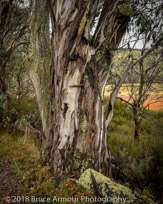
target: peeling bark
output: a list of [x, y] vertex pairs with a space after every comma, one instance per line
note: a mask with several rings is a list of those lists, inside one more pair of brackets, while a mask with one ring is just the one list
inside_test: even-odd
[[[118, 8], [120, 1], [104, 1], [103, 9], [101, 19], [98, 26], [103, 29], [97, 29], [93, 38], [89, 35], [92, 23], [95, 17], [95, 12], [97, 8], [101, 7], [101, 1], [97, 0], [83, 1], [67, 0], [63, 1], [59, 0], [47, 0], [52, 20], [52, 58], [50, 74], [50, 84], [49, 89], [48, 118], [44, 127], [45, 139], [45, 162], [50, 164], [55, 172], [64, 172], [76, 169], [85, 169], [91, 167], [108, 175], [109, 169], [108, 153], [106, 139], [107, 128], [104, 116], [104, 106], [103, 102], [104, 90], [108, 76], [110, 66], [114, 53], [110, 49], [117, 48], [125, 32], [129, 17], [122, 14]], [[36, 70], [41, 70], [37, 65], [31, 75], [35, 88], [39, 104], [39, 96], [40, 92], [43, 88], [39, 83], [39, 78]], [[36, 48], [33, 53], [37, 53]], [[39, 38], [41, 43], [42, 38]]]

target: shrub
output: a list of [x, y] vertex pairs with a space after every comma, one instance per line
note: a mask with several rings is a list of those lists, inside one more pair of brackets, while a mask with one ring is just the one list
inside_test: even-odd
[[147, 196], [153, 197], [153, 196], [157, 199], [161, 199], [161, 194], [163, 191], [163, 154], [163, 117], [163, 112], [161, 111], [157, 112], [153, 111], [148, 111], [148, 115], [146, 117], [142, 122], [140, 136], [139, 140], [134, 140], [134, 123], [131, 110], [126, 107], [122, 102], [116, 102], [115, 107], [114, 116], [108, 129], [108, 145], [111, 150], [111, 154], [115, 157], [118, 162], [118, 165], [120, 169], [118, 177], [119, 181], [124, 182], [132, 188], [136, 189], [142, 193]]
[[[18, 130], [17, 126], [21, 124], [22, 122], [24, 125], [23, 121], [27, 121], [29, 123], [34, 127], [37, 129], [41, 129], [41, 121], [37, 103], [38, 102], [34, 99], [30, 100], [26, 98], [21, 98], [21, 100], [11, 97], [9, 102], [8, 105], [8, 109], [4, 111], [3, 109], [0, 109], [0, 124], [4, 131], [5, 130], [13, 133], [13, 130]], [[25, 126], [23, 125], [24, 126], [23, 128], [25, 129]]]

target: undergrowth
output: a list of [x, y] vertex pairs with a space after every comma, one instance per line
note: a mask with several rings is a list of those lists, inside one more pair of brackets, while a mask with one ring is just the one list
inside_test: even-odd
[[161, 200], [163, 189], [163, 147], [163, 111], [152, 111], [148, 110], [145, 119], [142, 120], [140, 136], [139, 140], [134, 140], [134, 123], [131, 108], [126, 104], [117, 100], [115, 103], [115, 107], [114, 116], [108, 129], [108, 145], [111, 150], [111, 154], [114, 156], [116, 161], [115, 164], [118, 170], [118, 174], [116, 179], [142, 194], [153, 199], [157, 200]]
[[[36, 144], [31, 135], [23, 135], [25, 136], [17, 135], [12, 135], [4, 132], [0, 132], [0, 153], [1, 157], [11, 164], [11, 171], [13, 175], [17, 177], [17, 179], [21, 181], [22, 184], [29, 196], [42, 197], [50, 197], [52, 200], [56, 195], [56, 198], [78, 198], [79, 202], [75, 203], [81, 203], [80, 200], [81, 196], [85, 196], [92, 197], [93, 195], [91, 192], [76, 184], [76, 180], [79, 176], [79, 172], [74, 172], [70, 175], [53, 175], [50, 170], [50, 166], [42, 166], [40, 162], [40, 153], [38, 148]], [[39, 201], [37, 202], [31, 202], [34, 203], [42, 203]], [[84, 200], [82, 203], [86, 203]], [[67, 203], [66, 201], [61, 203]], [[51, 202], [54, 203], [56, 202]]]
[[34, 128], [41, 129], [41, 121], [37, 103], [36, 99], [33, 99], [21, 98], [21, 100], [13, 97], [10, 97], [10, 102], [9, 100], [8, 106], [6, 110], [1, 107], [0, 108], [0, 127], [4, 129], [6, 131], [13, 134], [14, 133], [20, 132], [23, 133], [25, 129], [24, 127], [23, 127], [25, 123], [29, 122]]
[[[141, 126], [141, 132], [139, 140], [134, 140], [134, 124], [132, 111], [130, 106], [118, 100], [115, 103], [114, 116], [108, 129], [108, 145], [114, 158], [113, 163], [115, 167], [116, 175], [116, 180], [134, 190], [137, 190], [139, 193], [155, 200], [160, 200], [163, 192], [163, 157], [162, 159], [163, 151], [163, 111], [156, 112], [148, 110], [145, 119], [143, 119]], [[40, 151], [34, 136], [28, 134], [25, 130], [22, 136], [19, 132], [14, 132], [12, 127], [17, 125], [20, 121], [24, 120], [29, 121], [32, 126], [39, 129], [40, 123], [40, 119], [38, 115], [38, 109], [36, 101], [24, 101], [20, 106], [15, 98], [10, 102], [9, 111], [0, 117], [0, 123], [3, 124], [3, 130], [5, 127], [5, 132], [0, 131], [0, 155], [11, 163], [11, 168], [12, 172], [21, 182], [30, 196], [59, 197], [70, 197], [79, 198], [83, 195], [92, 197], [91, 193], [82, 187], [77, 185], [75, 181], [80, 176], [80, 172], [74, 172], [70, 175], [53, 175], [49, 166], [41, 166], [40, 157]], [[22, 128], [25, 128], [22, 122]]]

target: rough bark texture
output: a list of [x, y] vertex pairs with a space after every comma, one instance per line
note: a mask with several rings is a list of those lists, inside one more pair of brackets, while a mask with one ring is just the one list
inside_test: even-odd
[[[50, 96], [49, 105], [49, 113], [48, 122], [44, 130], [46, 139], [45, 144], [45, 161], [51, 164], [54, 172], [64, 172], [73, 169], [80, 169], [84, 170], [90, 167], [102, 172], [107, 175], [109, 167], [107, 146], [106, 141], [106, 125], [104, 115], [103, 95], [106, 82], [108, 77], [109, 69], [113, 56], [111, 49], [116, 48], [125, 32], [129, 18], [128, 14], [121, 13], [120, 1], [107, 1], [91, 0], [87, 1], [63, 0], [48, 0], [48, 4], [50, 11], [52, 22], [52, 64], [50, 73], [51, 77], [49, 92]], [[95, 14], [103, 2], [103, 7], [97, 28], [93, 37], [90, 34], [91, 26], [95, 18]], [[39, 85], [37, 89], [41, 89]]]
[[32, 8], [32, 15], [30, 27], [31, 31], [31, 53], [29, 57], [25, 60], [25, 64], [27, 69], [29, 73], [30, 78], [34, 86], [40, 112], [42, 123], [43, 130], [44, 132], [46, 127], [49, 114], [49, 110], [50, 92], [49, 87], [50, 89], [50, 45], [49, 24], [49, 12], [48, 8], [47, 3], [46, 1], [41, 1], [35, 0], [37, 1], [33, 1]]

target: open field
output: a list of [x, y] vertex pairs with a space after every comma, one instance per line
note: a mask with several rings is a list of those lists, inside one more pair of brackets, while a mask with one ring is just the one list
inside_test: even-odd
[[[153, 91], [151, 91], [149, 96], [147, 100], [145, 102], [145, 107], [146, 105], [149, 109], [156, 110], [163, 110], [163, 84], [154, 84], [153, 89]], [[131, 88], [128, 84], [128, 88], [127, 90], [126, 85], [123, 85], [120, 90], [118, 96], [119, 97], [120, 97], [128, 101], [132, 102], [132, 100], [129, 100], [129, 97], [128, 90], [130, 91]], [[111, 85], [107, 85], [105, 89], [105, 94], [104, 92], [105, 97], [109, 97], [112, 89]], [[135, 88], [137, 86], [138, 88], [138, 84], [135, 84]]]

